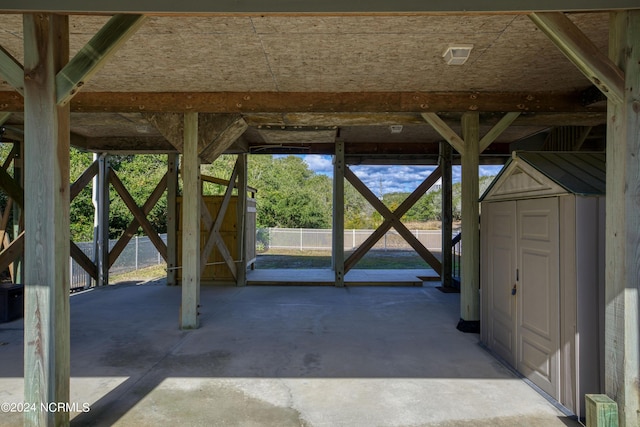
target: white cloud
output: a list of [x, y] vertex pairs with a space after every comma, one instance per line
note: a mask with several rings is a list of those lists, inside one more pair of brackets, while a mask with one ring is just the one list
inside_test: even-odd
[[494, 176], [498, 174], [502, 169], [503, 166], [497, 165], [499, 166], [493, 165], [489, 165], [491, 166], [480, 166], [479, 170], [480, 176]]
[[[412, 192], [423, 181], [431, 174], [435, 167], [415, 166], [410, 166], [406, 165], [396, 166], [356, 165], [350, 167], [356, 176], [367, 185], [371, 191], [377, 195], [382, 191], [382, 193], [403, 192]], [[331, 176], [333, 172], [332, 156], [323, 155], [306, 155], [301, 156], [310, 169], [317, 173]], [[478, 167], [480, 176], [493, 175], [497, 175], [503, 166], [486, 165]], [[461, 181], [461, 166], [452, 166], [453, 183]]]
[[333, 168], [331, 156], [313, 155], [307, 155], [302, 157], [304, 161], [312, 171], [320, 174], [331, 175], [333, 172]]

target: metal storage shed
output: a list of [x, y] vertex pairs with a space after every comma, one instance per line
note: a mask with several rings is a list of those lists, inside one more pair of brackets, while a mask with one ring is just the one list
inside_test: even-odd
[[604, 286], [605, 154], [548, 152], [542, 153], [513, 153], [512, 158], [482, 197], [481, 236], [481, 278], [482, 342], [540, 388], [576, 414], [584, 416], [584, 394], [599, 393], [603, 388]]

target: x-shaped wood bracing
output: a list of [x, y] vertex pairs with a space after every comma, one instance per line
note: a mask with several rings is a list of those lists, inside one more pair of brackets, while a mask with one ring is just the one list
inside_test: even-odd
[[[8, 267], [10, 271], [10, 276], [14, 278], [13, 262], [22, 254], [24, 246], [24, 230], [11, 242], [7, 230], [10, 214], [15, 200], [21, 208], [23, 201], [23, 191], [20, 185], [8, 174], [7, 170], [17, 154], [18, 146], [14, 145], [11, 151], [0, 168], [0, 186], [6, 191], [9, 196], [4, 211], [0, 210], [0, 217], [2, 218], [0, 224], [0, 247], [2, 250], [0, 253], [0, 271], [4, 270]], [[18, 220], [21, 224], [22, 217]]]
[[[233, 189], [236, 185], [236, 181], [238, 172], [238, 162], [241, 160], [239, 155], [232, 173], [219, 210], [215, 222], [212, 218], [204, 202], [201, 203], [201, 216], [205, 226], [208, 231], [208, 235], [204, 246], [201, 252], [201, 261], [200, 263], [201, 275], [207, 265], [207, 261], [214, 247], [217, 247], [234, 278], [237, 279], [237, 268], [232, 256], [229, 251], [219, 231], [225, 216], [232, 195]], [[240, 193], [237, 197], [244, 197]]]
[[[164, 176], [155, 188], [143, 206], [139, 208], [122, 183], [112, 170], [109, 173], [109, 180], [134, 216], [134, 218], [109, 253], [109, 266], [111, 267], [125, 248], [142, 223], [145, 231], [162, 256], [166, 259], [166, 247], [160, 238], [150, 224], [146, 217], [156, 204], [161, 197], [167, 186], [167, 175]], [[73, 241], [71, 241], [70, 250], [70, 255], [94, 280], [98, 280], [98, 272], [96, 264], [88, 257], [84, 253]], [[71, 186], [70, 195], [71, 202], [88, 184], [98, 172], [98, 161], [94, 161]]]
[[141, 208], [139, 207], [116, 174], [112, 169], [109, 169], [108, 174], [109, 181], [120, 196], [125, 204], [134, 216], [134, 218], [109, 254], [109, 266], [113, 265], [117, 259], [137, 230], [141, 226], [162, 257], [167, 261], [167, 247], [146, 217], [153, 208], [164, 192], [167, 187], [168, 177], [166, 173]]
[[[94, 280], [98, 281], [98, 272], [96, 264], [71, 240], [70, 243], [70, 255]], [[72, 202], [79, 193], [88, 185], [98, 172], [98, 162], [94, 161], [71, 186], [70, 191], [70, 202]]]
[[345, 177], [385, 219], [383, 223], [353, 252], [345, 262], [345, 273], [349, 271], [376, 243], [391, 227], [395, 228], [398, 232], [429, 265], [440, 275], [442, 268], [440, 261], [407, 229], [400, 219], [441, 176], [441, 168], [439, 167], [434, 170], [395, 211], [391, 212], [359, 178], [347, 167], [345, 167]]

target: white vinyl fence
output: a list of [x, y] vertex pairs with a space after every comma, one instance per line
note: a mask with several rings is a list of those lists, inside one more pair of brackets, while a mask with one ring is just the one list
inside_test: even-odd
[[[279, 228], [264, 228], [257, 230], [257, 243], [265, 249], [319, 250], [331, 250], [332, 244], [332, 229], [301, 229]], [[396, 250], [412, 249], [410, 245], [394, 230], [389, 230], [376, 244], [373, 249]], [[441, 230], [411, 230], [412, 234], [429, 250], [441, 251]], [[344, 231], [344, 250], [350, 250], [358, 248], [375, 230], [367, 230], [349, 229]]]
[[[148, 237], [144, 236], [134, 236], [125, 248], [109, 271], [110, 276], [129, 272], [148, 267], [166, 263], [162, 257]], [[74, 290], [90, 285], [91, 281], [90, 275], [81, 268], [74, 260], [70, 258], [70, 263], [71, 289]], [[94, 247], [92, 242], [81, 242], [75, 244], [92, 260], [94, 260]], [[110, 251], [118, 240], [110, 240], [109, 245]], [[166, 233], [159, 236], [166, 244], [167, 238]]]

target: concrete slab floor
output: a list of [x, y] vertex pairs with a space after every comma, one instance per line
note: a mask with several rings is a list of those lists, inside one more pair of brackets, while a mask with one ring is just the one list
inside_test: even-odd
[[[87, 402], [89, 412], [72, 412], [72, 426], [156, 426], [160, 425], [209, 426], [578, 426], [479, 346], [478, 335], [457, 332], [459, 294], [441, 294], [432, 283], [422, 288], [376, 287], [203, 287], [201, 295], [201, 328], [182, 332], [177, 327], [181, 288], [167, 287], [163, 280], [137, 285], [117, 285], [71, 296], [71, 402], [80, 408]], [[0, 325], [0, 402], [20, 402], [23, 398], [23, 324], [21, 320]], [[21, 413], [0, 413], [0, 426], [22, 425]]]

